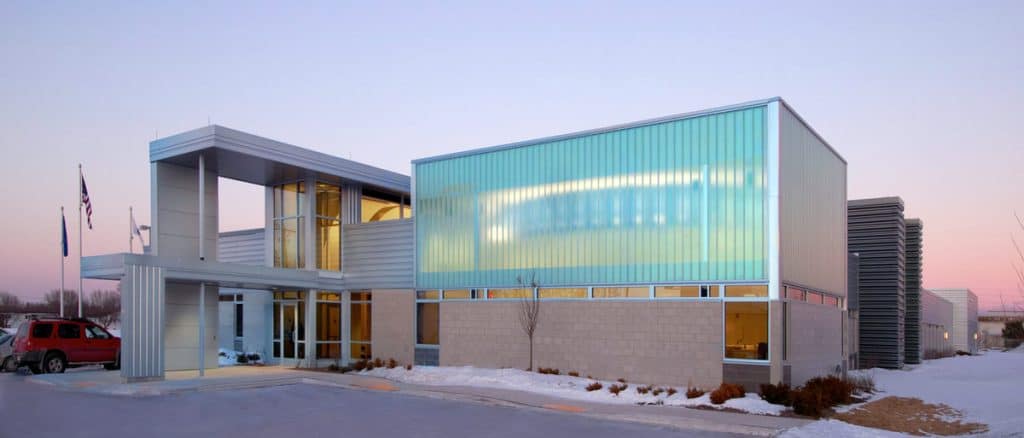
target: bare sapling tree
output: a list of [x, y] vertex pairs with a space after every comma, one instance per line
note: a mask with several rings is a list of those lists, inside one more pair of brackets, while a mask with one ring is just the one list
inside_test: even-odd
[[535, 274], [532, 274], [528, 284], [521, 276], [517, 277], [517, 282], [521, 288], [528, 289], [528, 293], [521, 298], [519, 312], [519, 320], [521, 327], [528, 338], [529, 344], [529, 366], [528, 371], [533, 371], [534, 341], [534, 337], [540, 313], [540, 301], [537, 292], [538, 285]]
[[[1024, 252], [1011, 232], [1011, 241], [1016, 251], [1017, 260], [1010, 262], [1016, 275], [1018, 293], [1019, 293], [1021, 299], [1024, 300]], [[1024, 232], [1024, 221], [1015, 211], [1014, 216], [1021, 231]], [[1024, 305], [1021, 301], [1015, 304], [1015, 310], [1019, 311], [1024, 310]]]

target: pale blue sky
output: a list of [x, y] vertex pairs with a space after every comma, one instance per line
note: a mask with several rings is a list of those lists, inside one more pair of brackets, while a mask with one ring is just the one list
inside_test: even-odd
[[[3, 151], [0, 229], [8, 230], [0, 252], [0, 288], [34, 298], [57, 285], [57, 210], [64, 203], [75, 223], [76, 163], [83, 162], [94, 201], [96, 229], [86, 234], [86, 255], [127, 249], [127, 207], [134, 204], [141, 224], [149, 221], [147, 141], [212, 122], [405, 173], [414, 158], [775, 96], [785, 97], [849, 162], [849, 198], [902, 195], [909, 215], [922, 217], [925, 224], [925, 283], [928, 287], [969, 286], [991, 306], [1002, 292], [1008, 300], [1019, 300], [1010, 266], [1014, 208], [1024, 214], [1024, 196], [1019, 113], [1024, 73], [1024, 2], [856, 2], [848, 5], [778, 2], [649, 3], [637, 2], [516, 3], [505, 6], [446, 3], [305, 4], [301, 6], [223, 2], [218, 4], [5, 2], [0, 7], [0, 141]], [[260, 226], [261, 197], [250, 188], [231, 186], [224, 191], [222, 229]], [[68, 286], [77, 285], [77, 260], [67, 263]]]

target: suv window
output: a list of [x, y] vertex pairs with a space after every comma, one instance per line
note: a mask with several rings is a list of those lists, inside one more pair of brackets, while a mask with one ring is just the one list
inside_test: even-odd
[[32, 326], [31, 330], [31, 334], [32, 338], [48, 338], [52, 335], [53, 331], [53, 325], [48, 323], [37, 323]]
[[77, 324], [60, 324], [58, 330], [58, 337], [62, 339], [81, 339], [81, 327]]
[[110, 335], [104, 330], [97, 326], [86, 326], [86, 337], [89, 339], [110, 339]]

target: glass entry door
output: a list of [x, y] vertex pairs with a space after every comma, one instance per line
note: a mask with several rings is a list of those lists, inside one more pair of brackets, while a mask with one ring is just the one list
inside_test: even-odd
[[305, 332], [303, 303], [298, 301], [281, 301], [274, 303], [274, 329], [273, 352], [275, 358], [284, 359], [305, 359]]

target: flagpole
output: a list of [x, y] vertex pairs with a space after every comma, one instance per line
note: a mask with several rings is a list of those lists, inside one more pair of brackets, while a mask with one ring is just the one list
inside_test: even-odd
[[133, 253], [133, 236], [132, 221], [133, 217], [132, 215], [133, 213], [132, 208], [130, 205], [129, 210], [129, 253]]
[[79, 200], [78, 207], [78, 217], [79, 225], [78, 229], [79, 233], [79, 279], [78, 302], [78, 317], [82, 318], [82, 290], [83, 286], [82, 265], [82, 260], [83, 256], [82, 251], [82, 209], [83, 205], [82, 192], [82, 185], [83, 179], [82, 170], [82, 166], [80, 163], [78, 167], [79, 171], [79, 187], [78, 196]]
[[59, 295], [60, 309], [59, 313], [62, 318], [65, 316], [64, 301], [65, 278], [64, 271], [64, 247], [65, 243], [64, 230], [65, 225], [64, 222], [64, 208], [62, 205], [60, 209], [61, 213], [61, 233], [60, 256], [60, 284]]

